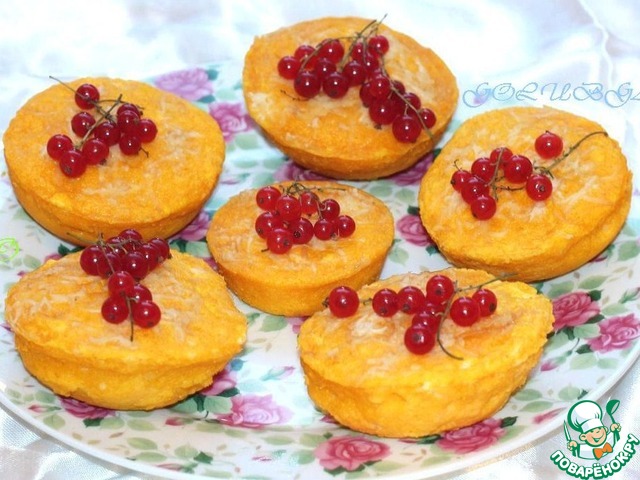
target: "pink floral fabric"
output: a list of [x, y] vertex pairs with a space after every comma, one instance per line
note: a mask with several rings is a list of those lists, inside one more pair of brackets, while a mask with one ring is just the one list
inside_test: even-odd
[[604, 353], [614, 350], [619, 350], [629, 348], [633, 340], [640, 337], [640, 322], [632, 313], [624, 316], [613, 317], [599, 322], [600, 336], [586, 341], [593, 351]]
[[61, 404], [65, 411], [76, 417], [86, 419], [97, 419], [115, 415], [113, 410], [93, 406], [72, 398], [60, 397]]
[[188, 241], [198, 241], [203, 239], [206, 235], [209, 225], [210, 219], [208, 214], [204, 211], [200, 211], [193, 221], [170, 239], [170, 240], [181, 239]]
[[164, 90], [177, 95], [189, 101], [195, 101], [200, 99], [213, 93], [213, 88], [212, 84], [209, 80], [207, 72], [203, 69], [199, 68], [194, 68], [173, 72], [157, 77], [155, 82], [156, 86]]
[[269, 425], [286, 423], [292, 416], [292, 412], [288, 409], [277, 404], [273, 400], [271, 395], [262, 396], [254, 395], [238, 395], [230, 398], [232, 402], [231, 413], [220, 415], [216, 418], [223, 424], [257, 429]]
[[244, 110], [242, 103], [215, 102], [210, 104], [209, 109], [209, 113], [218, 123], [222, 131], [225, 142], [231, 141], [237, 133], [249, 131], [252, 127], [252, 122], [248, 114]]
[[213, 383], [208, 387], [200, 391], [199, 393], [206, 396], [216, 396], [225, 391], [233, 388], [237, 385], [236, 372], [227, 365], [224, 369], [213, 377]]
[[314, 453], [322, 467], [329, 471], [341, 468], [348, 471], [354, 471], [364, 464], [381, 460], [390, 454], [390, 449], [388, 445], [362, 436], [355, 436], [347, 435], [345, 436], [333, 437], [317, 446]]
[[459, 454], [465, 454], [484, 449], [494, 444], [506, 433], [505, 429], [501, 427], [501, 420], [491, 418], [470, 426], [456, 430], [446, 432], [436, 443], [444, 450]]
[[419, 160], [418, 162], [408, 169], [393, 175], [389, 178], [397, 185], [402, 186], [407, 186], [419, 184], [422, 178], [430, 166], [433, 162], [434, 158], [433, 152], [430, 152]]
[[274, 172], [274, 180], [279, 182], [288, 181], [317, 180], [327, 180], [328, 178], [298, 165], [290, 160], [288, 160]]
[[425, 247], [434, 246], [435, 244], [422, 224], [419, 216], [408, 214], [400, 218], [396, 223], [396, 227], [401, 237], [408, 242], [415, 245]]
[[567, 327], [574, 327], [586, 323], [587, 321], [600, 313], [600, 308], [597, 302], [592, 299], [586, 292], [572, 292], [561, 296], [553, 300], [553, 312], [555, 319], [554, 326], [555, 332]]

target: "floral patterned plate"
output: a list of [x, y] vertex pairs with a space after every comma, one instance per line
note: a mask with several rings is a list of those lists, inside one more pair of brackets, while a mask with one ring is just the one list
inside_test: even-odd
[[[527, 384], [494, 417], [460, 430], [412, 440], [375, 438], [342, 428], [315, 410], [306, 393], [296, 351], [296, 334], [303, 319], [267, 315], [237, 302], [249, 320], [249, 341], [245, 351], [214, 379], [213, 385], [171, 408], [148, 412], [109, 411], [58, 397], [24, 371], [8, 327], [2, 319], [0, 331], [0, 402], [11, 412], [72, 448], [134, 470], [170, 478], [345, 478], [376, 477], [409, 479], [430, 477], [489, 460], [527, 444], [559, 426], [567, 409], [580, 398], [598, 398], [625, 373], [640, 353], [640, 212], [637, 187], [629, 220], [615, 242], [597, 258], [575, 272], [536, 286], [554, 300], [555, 330]], [[319, 178], [298, 168], [267, 143], [245, 113], [240, 86], [240, 65], [220, 64], [167, 74], [148, 81], [160, 88], [170, 90], [194, 102], [218, 120], [224, 132], [228, 150], [222, 179], [209, 203], [191, 225], [171, 240], [172, 247], [209, 259], [204, 237], [211, 214], [234, 192], [286, 179]], [[434, 158], [429, 154], [412, 169], [384, 180], [356, 184], [388, 203], [396, 219], [396, 239], [382, 276], [447, 266], [420, 224], [416, 204], [418, 182]], [[0, 224], [8, 227], [0, 235], [0, 281], [4, 294], [23, 272], [37, 268], [47, 258], [66, 254], [70, 249], [32, 222], [15, 200], [2, 163], [0, 187]], [[463, 119], [456, 118], [450, 131]]]

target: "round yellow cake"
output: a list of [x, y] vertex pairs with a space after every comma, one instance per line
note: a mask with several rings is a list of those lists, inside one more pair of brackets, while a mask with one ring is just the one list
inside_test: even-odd
[[311, 99], [300, 99], [293, 88], [293, 81], [279, 77], [277, 66], [281, 57], [293, 54], [297, 47], [304, 44], [315, 45], [328, 38], [341, 38], [347, 51], [349, 44], [344, 38], [363, 30], [372, 20], [353, 17], [327, 17], [303, 22], [257, 37], [246, 54], [243, 75], [243, 89], [248, 112], [272, 142], [295, 162], [322, 174], [339, 179], [373, 179], [390, 175], [409, 167], [431, 150], [441, 137], [452, 117], [457, 104], [458, 92], [455, 78], [443, 60], [430, 49], [422, 46], [413, 39], [382, 24], [377, 31], [388, 38], [390, 47], [384, 58], [384, 65], [390, 77], [402, 82], [408, 91], [416, 93], [424, 106], [429, 108], [436, 114], [436, 122], [429, 133], [422, 132], [415, 143], [401, 143], [394, 138], [390, 126], [376, 127], [359, 97], [359, 87], [351, 87], [345, 97], [335, 100], [322, 93]]
[[[266, 250], [266, 241], [255, 232], [255, 220], [262, 211], [256, 204], [257, 189], [245, 190], [234, 196], [214, 214], [206, 237], [209, 248], [231, 290], [243, 301], [263, 311], [274, 314], [294, 316], [309, 315], [322, 308], [323, 302], [332, 288], [344, 284], [357, 288], [378, 278], [394, 237], [394, 222], [391, 212], [379, 199], [356, 187], [329, 181], [297, 182], [317, 194], [319, 199], [333, 198], [339, 202], [342, 213], [352, 217], [357, 225], [355, 231], [350, 237], [327, 240], [320, 240], [314, 236], [308, 244], [294, 246], [286, 254], [277, 254]], [[283, 190], [293, 183], [286, 182], [274, 185]]]
[[[457, 266], [482, 269], [497, 275], [510, 274], [511, 278], [529, 282], [552, 278], [574, 270], [595, 257], [612, 242], [622, 227], [630, 209], [632, 178], [626, 159], [617, 142], [604, 132], [603, 127], [592, 121], [570, 113], [547, 107], [512, 107], [483, 113], [464, 122], [445, 146], [422, 180], [418, 199], [422, 223], [447, 260]], [[563, 141], [565, 153], [578, 146], [552, 170], [552, 194], [546, 201], [532, 201], [521, 185], [513, 184], [515, 191], [499, 190], [496, 214], [488, 220], [477, 220], [472, 214], [469, 206], [452, 186], [451, 179], [457, 168], [469, 170], [476, 157], [488, 156], [495, 147], [507, 147], [514, 153], [525, 155], [536, 165], [543, 167], [551, 165], [554, 161], [541, 159], [534, 147], [535, 139], [547, 130], [559, 135]]]
[[428, 278], [436, 273], [448, 275], [460, 287], [475, 286], [494, 278], [483, 271], [451, 268], [438, 272], [409, 273], [393, 276], [366, 286], [358, 292], [361, 304], [353, 317], [336, 318], [328, 308], [311, 316], [302, 325], [298, 340], [299, 352], [309, 394], [316, 405], [340, 423], [354, 430], [385, 437], [419, 437], [467, 426], [490, 417], [504, 405], [515, 390], [523, 385], [540, 358], [547, 334], [552, 330], [553, 317], [551, 301], [523, 282], [496, 281], [484, 287], [494, 291], [499, 305], [494, 313], [467, 327], [458, 326], [448, 317], [441, 324], [441, 341], [446, 350], [460, 359], [453, 358], [437, 345], [425, 355], [411, 354], [404, 344], [404, 334], [411, 321], [412, 315], [398, 313], [389, 318], [377, 316], [368, 300], [381, 288], [398, 290], [404, 286], [411, 285], [424, 289]]
[[172, 257], [148, 275], [142, 282], [151, 292], [162, 313], [161, 321], [154, 327], [145, 329], [135, 326], [132, 333], [129, 320], [119, 324], [108, 323], [101, 317], [101, 305], [107, 297], [107, 280], [84, 273], [79, 264], [80, 253], [70, 254], [59, 260], [51, 260], [23, 277], [9, 291], [5, 305], [5, 319], [14, 331], [16, 347], [27, 370], [42, 383], [58, 394], [106, 408], [126, 410], [149, 410], [170, 405], [211, 384], [213, 375], [222, 370], [229, 360], [241, 351], [246, 340], [247, 320], [236, 308], [221, 276], [201, 259], [173, 251]]
[[[218, 180], [225, 154], [225, 146], [220, 128], [214, 119], [204, 111], [177, 96], [141, 82], [100, 77], [78, 79], [65, 86], [59, 82], [28, 100], [12, 120], [3, 138], [8, 171], [17, 199], [33, 219], [57, 236], [72, 243], [83, 245], [91, 244], [101, 232], [107, 239], [126, 228], [135, 228], [146, 238], [170, 236], [183, 228], [196, 216], [210, 196]], [[122, 101], [141, 106], [144, 116], [156, 122], [158, 134], [152, 142], [143, 144], [144, 151], [132, 156], [123, 155], [117, 145], [111, 147], [105, 165], [90, 165], [79, 178], [68, 178], [61, 172], [57, 162], [48, 156], [46, 146], [49, 138], [56, 134], [66, 134], [76, 143], [81, 139], [71, 131], [70, 122], [72, 117], [81, 110], [75, 103], [73, 89], [84, 83], [91, 83], [98, 88], [102, 99], [115, 99], [122, 94]]]

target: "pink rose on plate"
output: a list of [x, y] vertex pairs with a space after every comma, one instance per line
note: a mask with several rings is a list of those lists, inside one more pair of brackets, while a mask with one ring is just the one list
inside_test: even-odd
[[327, 180], [328, 178], [298, 165], [290, 160], [288, 160], [274, 172], [274, 179], [279, 182], [285, 181], [316, 180]]
[[227, 142], [232, 140], [235, 134], [248, 131], [252, 128], [252, 122], [249, 116], [244, 110], [242, 103], [216, 102], [209, 105], [209, 113], [218, 123], [222, 131], [224, 139]]
[[277, 404], [273, 401], [271, 395], [262, 396], [254, 395], [238, 395], [230, 398], [232, 402], [231, 413], [220, 415], [216, 419], [221, 423], [228, 425], [250, 428], [261, 428], [267, 425], [280, 424], [286, 423], [292, 416], [292, 412], [288, 409]]
[[560, 408], [556, 409], [554, 409], [544, 413], [535, 416], [533, 420], [535, 424], [540, 424], [546, 422], [551, 419], [556, 417], [559, 413], [563, 412], [564, 409]]
[[225, 368], [213, 377], [213, 383], [208, 387], [200, 391], [199, 393], [206, 396], [216, 396], [225, 391], [234, 388], [237, 383], [236, 377], [237, 377], [236, 371], [232, 370], [228, 364]]
[[209, 225], [210, 219], [208, 214], [203, 210], [198, 213], [198, 214], [188, 225], [170, 239], [171, 240], [180, 238], [187, 241], [198, 241], [203, 239], [206, 235]]
[[464, 454], [474, 452], [488, 447], [494, 444], [506, 433], [505, 429], [501, 427], [501, 420], [491, 418], [470, 426], [446, 432], [442, 436], [437, 442], [438, 446], [445, 450], [460, 454]]
[[592, 351], [604, 353], [612, 351], [625, 349], [630, 347], [633, 340], [640, 337], [640, 322], [632, 313], [625, 316], [612, 317], [599, 323], [600, 335], [601, 336], [587, 340], [587, 344], [591, 347]]
[[189, 101], [195, 101], [200, 99], [213, 93], [213, 88], [206, 71], [200, 68], [194, 68], [168, 73], [157, 78], [155, 82], [157, 86], [163, 90], [173, 93]]
[[407, 186], [417, 184], [419, 183], [433, 161], [434, 157], [433, 152], [430, 152], [419, 160], [416, 164], [405, 170], [388, 177], [397, 185], [402, 186]]
[[340, 468], [349, 471], [353, 471], [357, 469], [362, 465], [369, 462], [374, 462], [382, 460], [390, 454], [390, 447], [384, 443], [369, 439], [363, 436], [355, 436], [347, 435], [345, 436], [333, 437], [317, 446], [314, 452], [316, 457], [323, 468], [330, 471]]
[[399, 219], [396, 224], [396, 228], [399, 232], [401, 237], [408, 242], [417, 246], [426, 247], [433, 246], [434, 243], [422, 224], [419, 216], [408, 214]]
[[555, 319], [554, 326], [555, 332], [567, 327], [574, 327], [586, 323], [587, 321], [600, 313], [600, 309], [598, 303], [592, 299], [586, 292], [572, 292], [563, 295], [553, 300], [553, 312]]
[[299, 317], [284, 317], [287, 322], [291, 327], [294, 334], [299, 334], [302, 325], [306, 319], [308, 317], [301, 317], [297, 316]]
[[86, 419], [97, 419], [115, 415], [115, 411], [99, 407], [96, 407], [72, 398], [60, 397], [61, 404], [65, 411], [76, 417]]

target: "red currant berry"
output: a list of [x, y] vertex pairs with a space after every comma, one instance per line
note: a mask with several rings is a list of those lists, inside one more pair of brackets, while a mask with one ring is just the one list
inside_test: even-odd
[[164, 259], [160, 250], [159, 247], [154, 244], [150, 243], [145, 243], [140, 246], [138, 251], [142, 253], [147, 261], [149, 271], [153, 271]]
[[419, 324], [428, 327], [433, 334], [436, 335], [438, 331], [440, 324], [442, 320], [442, 312], [420, 311], [416, 312], [412, 318], [412, 325], [417, 325]]
[[460, 192], [463, 199], [466, 203], [470, 203], [477, 198], [483, 195], [488, 196], [489, 194], [489, 188], [486, 182], [475, 176], [472, 176], [467, 182], [463, 184]]
[[351, 60], [345, 64], [341, 72], [348, 78], [350, 86], [358, 86], [363, 84], [366, 78], [366, 71], [364, 67], [361, 63], [356, 60]]
[[414, 325], [411, 325], [406, 331], [404, 337], [404, 342], [407, 349], [410, 352], [417, 355], [423, 355], [432, 350], [435, 345], [435, 337], [430, 328], [421, 324]]
[[323, 241], [328, 240], [334, 238], [339, 235], [337, 230], [337, 226], [335, 220], [331, 220], [324, 218], [319, 218], [314, 224], [314, 234], [316, 238]]
[[100, 260], [98, 260], [104, 256], [102, 249], [97, 245], [91, 245], [82, 250], [80, 257], [80, 265], [83, 271], [89, 275], [95, 276], [98, 275], [98, 270], [97, 265]]
[[136, 283], [133, 289], [133, 293], [130, 298], [132, 302], [138, 303], [144, 301], [152, 301], [152, 294], [150, 290], [145, 286], [139, 283]]
[[497, 203], [495, 199], [491, 196], [487, 195], [482, 195], [470, 202], [470, 209], [472, 214], [476, 219], [481, 220], [487, 220], [491, 218], [495, 215], [497, 208]]
[[495, 164], [487, 157], [480, 157], [475, 160], [472, 164], [471, 169], [471, 173], [482, 180], [486, 182], [490, 182], [494, 175], [495, 171]]
[[280, 217], [284, 222], [289, 222], [297, 219], [301, 217], [302, 212], [302, 208], [299, 199], [289, 194], [279, 196], [276, 201], [275, 210]]
[[421, 107], [421, 101], [418, 95], [413, 92], [406, 92], [406, 93], [402, 95], [403, 101], [409, 105], [411, 105], [415, 110], [419, 110]]
[[171, 258], [171, 254], [170, 247], [169, 243], [164, 239], [156, 237], [154, 237], [147, 242], [154, 245], [158, 248], [161, 256], [161, 262], [167, 259]]
[[277, 188], [273, 186], [266, 186], [259, 189], [256, 194], [256, 204], [263, 210], [275, 210], [276, 206], [276, 202], [281, 195], [281, 191]]
[[376, 75], [370, 78], [368, 84], [369, 91], [372, 96], [377, 99], [384, 99], [388, 97], [391, 92], [391, 82], [389, 78], [385, 75], [379, 74], [381, 75]]
[[451, 183], [453, 187], [456, 191], [461, 192], [463, 187], [473, 176], [469, 171], [465, 170], [456, 170], [452, 175], [450, 183]]
[[356, 313], [359, 306], [359, 300], [357, 292], [348, 286], [340, 286], [331, 290], [326, 302], [332, 314], [340, 318], [348, 317]]
[[321, 82], [330, 74], [336, 72], [337, 68], [335, 64], [326, 58], [318, 58], [313, 68], [313, 72], [314, 71]]
[[139, 115], [132, 110], [122, 110], [117, 115], [117, 125], [120, 130], [122, 135], [130, 135], [137, 136], [138, 132], [138, 126], [140, 119]]
[[399, 94], [401, 95], [407, 92], [404, 84], [401, 81], [397, 80], [392, 80], [393, 89]]
[[92, 109], [100, 99], [100, 94], [98, 89], [92, 84], [86, 83], [81, 85], [76, 89], [76, 93], [74, 98], [77, 105], [79, 108], [86, 110]]
[[328, 97], [336, 99], [344, 97], [347, 93], [350, 85], [349, 80], [342, 72], [332, 72], [323, 79], [322, 86], [322, 90]]
[[[370, 94], [368, 81], [365, 81], [361, 86], [359, 90], [359, 97], [364, 107], [369, 109], [375, 100], [375, 98]], [[371, 112], [368, 113], [371, 115]]]
[[291, 222], [288, 228], [291, 232], [293, 236], [293, 244], [306, 244], [313, 238], [314, 234], [314, 227], [311, 221], [305, 218], [301, 217]]
[[124, 256], [122, 260], [122, 266], [125, 271], [129, 273], [138, 281], [146, 277], [149, 271], [149, 263], [142, 252], [138, 251], [129, 251]]
[[426, 283], [425, 294], [427, 302], [430, 302], [436, 304], [443, 304], [447, 302], [455, 292], [455, 284], [447, 275], [437, 274], [428, 279]]
[[94, 137], [102, 140], [106, 142], [108, 146], [112, 146], [118, 143], [120, 136], [120, 130], [114, 122], [110, 121], [104, 121], [94, 128], [93, 133]]
[[404, 313], [414, 314], [422, 309], [425, 303], [425, 295], [420, 288], [413, 286], [404, 286], [397, 292], [399, 309]]
[[135, 241], [140, 242], [144, 239], [143, 238], [142, 234], [137, 230], [132, 228], [128, 228], [121, 231], [117, 236], [125, 241], [129, 240], [130, 241]]
[[505, 179], [513, 183], [523, 183], [530, 177], [533, 172], [533, 164], [526, 156], [517, 154], [511, 156], [503, 165]]
[[49, 156], [55, 160], [60, 160], [64, 152], [74, 149], [73, 141], [67, 135], [61, 134], [56, 134], [49, 139], [47, 143], [47, 152]]
[[321, 86], [321, 80], [315, 72], [306, 70], [298, 73], [298, 74], [294, 80], [294, 89], [298, 95], [304, 98], [313, 98], [320, 92]]
[[346, 238], [350, 236], [355, 232], [356, 226], [355, 222], [353, 218], [347, 215], [339, 215], [335, 221], [337, 225], [337, 229], [339, 237]]
[[92, 165], [96, 165], [101, 163], [105, 161], [109, 153], [109, 146], [102, 140], [98, 138], [89, 138], [82, 147], [82, 154], [86, 157], [87, 164]]
[[550, 159], [559, 156], [563, 150], [563, 141], [561, 137], [551, 132], [547, 131], [546, 132], [537, 137], [535, 141], [535, 149], [539, 156], [545, 159]]
[[398, 114], [397, 104], [392, 99], [388, 98], [386, 99], [379, 100], [374, 99], [370, 104], [368, 108], [369, 115], [374, 124], [383, 125], [391, 124]]
[[397, 293], [393, 290], [387, 288], [383, 288], [375, 293], [372, 299], [372, 308], [377, 315], [384, 317], [389, 317], [394, 315], [399, 310]]
[[262, 238], [266, 239], [270, 232], [276, 228], [284, 228], [284, 224], [280, 216], [273, 212], [269, 211], [260, 214], [256, 219], [254, 226], [257, 234]]
[[118, 143], [120, 150], [124, 155], [128, 155], [130, 156], [138, 154], [141, 149], [141, 142], [139, 137], [132, 135], [124, 134], [120, 136]]
[[301, 210], [303, 215], [314, 215], [318, 213], [319, 204], [319, 200], [316, 194], [309, 191], [305, 191], [300, 194], [299, 199], [301, 206]]
[[387, 53], [389, 49], [389, 41], [384, 35], [378, 34], [369, 38], [368, 45], [369, 49], [378, 55], [381, 56]]
[[485, 317], [490, 315], [494, 313], [497, 308], [497, 298], [494, 292], [488, 289], [482, 288], [475, 291], [471, 298], [476, 301], [480, 308], [480, 313], [481, 317]]
[[450, 310], [450, 315], [452, 319], [457, 325], [464, 326], [469, 326], [476, 322], [480, 317], [480, 306], [476, 301], [469, 297], [459, 297], [452, 302]]
[[278, 72], [281, 77], [289, 80], [293, 80], [297, 75], [300, 70], [301, 66], [301, 61], [293, 56], [286, 55], [280, 59], [277, 66]]
[[444, 311], [446, 306], [446, 302], [444, 303], [434, 303], [436, 302], [426, 300], [426, 294], [425, 297], [425, 302], [422, 307], [421, 311], [422, 311], [436, 315], [441, 315]]
[[315, 48], [312, 46], [307, 44], [303, 44], [303, 45], [298, 46], [295, 51], [293, 56], [298, 59], [300, 60], [304, 60], [305, 58], [310, 56], [315, 52]]
[[337, 219], [340, 214], [340, 204], [336, 200], [331, 198], [328, 198], [320, 202], [318, 209], [322, 218], [329, 220]]
[[418, 110], [418, 114], [422, 121], [425, 127], [428, 129], [432, 128], [436, 122], [436, 118], [435, 114], [431, 109], [427, 108], [421, 108]]
[[318, 56], [322, 58], [326, 58], [335, 64], [339, 62], [343, 57], [345, 52], [343, 46], [339, 40], [335, 39], [331, 39], [323, 42], [318, 49]]
[[143, 328], [151, 328], [158, 324], [161, 318], [161, 311], [158, 305], [152, 301], [148, 300], [142, 300], [144, 301], [137, 302], [132, 305], [131, 311], [132, 319], [137, 326]]
[[87, 165], [87, 159], [79, 150], [73, 149], [64, 152], [59, 161], [59, 166], [63, 174], [71, 178], [76, 178], [81, 176], [86, 171]]
[[126, 299], [122, 296], [118, 295], [119, 296], [110, 296], [104, 301], [101, 307], [101, 314], [104, 320], [113, 324], [119, 324], [129, 317], [129, 307]]
[[548, 176], [541, 174], [534, 174], [528, 178], [526, 185], [526, 192], [530, 198], [536, 201], [543, 201], [547, 199], [551, 196], [553, 188], [552, 182]]
[[266, 241], [268, 250], [276, 254], [283, 254], [288, 252], [291, 248], [294, 242], [292, 233], [288, 230], [284, 228], [276, 228], [267, 234]]
[[71, 120], [71, 128], [74, 133], [82, 138], [96, 122], [95, 118], [88, 112], [83, 111], [74, 115]]
[[405, 115], [400, 115], [395, 118], [392, 123], [392, 133], [397, 140], [404, 143], [412, 143], [416, 141], [422, 131], [422, 128], [419, 121], [415, 116], [404, 114]]
[[513, 155], [512, 151], [506, 147], [498, 147], [493, 149], [489, 157], [491, 161], [494, 165], [499, 163], [503, 163], [509, 160]]
[[133, 296], [133, 287], [135, 286], [136, 282], [132, 275], [125, 271], [120, 271], [112, 273], [107, 282], [107, 287], [110, 295], [115, 297], [119, 295], [129, 297]]
[[137, 116], [138, 118], [142, 117], [142, 111], [134, 104], [126, 102], [123, 102], [118, 108], [116, 114], [116, 116], [120, 116], [122, 114], [127, 111], [131, 112]]
[[365, 52], [360, 60], [365, 68], [367, 72], [371, 73], [378, 69], [380, 65], [378, 58], [369, 52]]
[[149, 143], [153, 141], [156, 137], [158, 132], [156, 124], [151, 119], [147, 118], [143, 118], [139, 120], [137, 125], [137, 129], [136, 133], [142, 143]]

